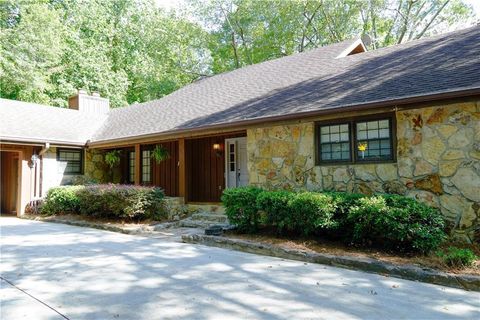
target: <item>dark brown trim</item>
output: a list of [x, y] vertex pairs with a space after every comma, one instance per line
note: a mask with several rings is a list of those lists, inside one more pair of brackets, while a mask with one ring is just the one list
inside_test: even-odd
[[199, 132], [208, 130], [223, 129], [227, 128], [236, 129], [243, 126], [258, 124], [262, 124], [279, 121], [307, 118], [323, 115], [338, 113], [342, 113], [386, 107], [390, 107], [395, 108], [399, 106], [427, 102], [432, 102], [440, 100], [478, 96], [480, 97], [480, 88], [472, 88], [459, 91], [438, 93], [421, 96], [415, 96], [385, 101], [379, 101], [356, 105], [347, 105], [339, 107], [321, 110], [309, 111], [283, 115], [245, 120], [228, 123], [223, 123], [200, 127], [187, 129], [180, 129], [159, 133], [146, 134], [129, 137], [125, 137], [113, 139], [101, 140], [88, 143], [92, 147], [100, 147], [117, 143], [132, 141], [131, 144], [142, 139], [161, 139], [162, 136], [166, 136], [186, 134], [192, 136], [195, 132]]

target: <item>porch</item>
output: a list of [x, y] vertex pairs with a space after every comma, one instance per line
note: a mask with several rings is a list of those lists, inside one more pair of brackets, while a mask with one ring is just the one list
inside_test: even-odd
[[[119, 147], [113, 146], [103, 151], [120, 150], [120, 164], [117, 170], [117, 178], [115, 182], [140, 185], [155, 186], [162, 188], [166, 196], [183, 198], [186, 203], [192, 204], [219, 203], [224, 189], [248, 184], [246, 137], [246, 131], [206, 136], [156, 141]], [[158, 146], [167, 151], [169, 156], [165, 160], [158, 162], [152, 157], [153, 151]]]

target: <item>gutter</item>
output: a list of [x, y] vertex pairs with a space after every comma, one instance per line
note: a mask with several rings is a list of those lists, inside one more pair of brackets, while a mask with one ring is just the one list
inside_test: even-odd
[[93, 141], [87, 141], [87, 147], [101, 147], [117, 143], [123, 145], [131, 144], [138, 140], [153, 139], [161, 139], [162, 137], [176, 135], [191, 136], [195, 133], [209, 130], [222, 129], [229, 131], [242, 127], [280, 121], [302, 119], [331, 114], [348, 112], [372, 109], [384, 107], [397, 107], [401, 105], [406, 105], [465, 97], [476, 96], [480, 96], [480, 87], [475, 88], [470, 88], [458, 91], [454, 91], [435, 93], [429, 95], [417, 96], [413, 96], [386, 101], [385, 100], [353, 105], [349, 105], [321, 110], [317, 110], [294, 113], [268, 117], [264, 117], [237, 121], [229, 123], [222, 123], [193, 128], [183, 129], [176, 129], [158, 133], [152, 133], [126, 137]]
[[62, 146], [76, 148], [82, 148], [86, 146], [86, 142], [77, 142], [57, 140], [49, 140], [37, 138], [20, 137], [8, 136], [0, 136], [0, 144], [19, 144], [33, 146], [39, 146], [43, 147], [47, 144], [57, 146]]

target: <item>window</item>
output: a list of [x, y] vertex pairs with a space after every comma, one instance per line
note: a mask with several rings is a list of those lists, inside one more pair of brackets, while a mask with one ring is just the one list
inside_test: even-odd
[[349, 123], [345, 124], [331, 125], [320, 126], [320, 157], [321, 161], [350, 161], [351, 157], [350, 152], [350, 136]]
[[391, 130], [390, 119], [381, 119], [383, 120], [378, 120], [359, 122], [356, 123], [356, 131], [357, 161], [386, 160], [392, 160], [392, 147]]
[[234, 172], [236, 171], [235, 154], [235, 143], [229, 143], [229, 168], [230, 172]]
[[135, 181], [135, 151], [131, 151], [129, 152], [128, 163], [128, 170], [129, 175], [128, 182], [130, 183], [134, 183]]
[[58, 148], [57, 151], [57, 161], [61, 164], [60, 168], [64, 174], [70, 174], [74, 175], [83, 173], [83, 150], [79, 149], [62, 149]]
[[317, 163], [336, 163], [341, 162], [352, 163], [389, 161], [394, 160], [393, 127], [393, 117], [384, 117], [382, 118], [375, 118], [354, 120], [337, 123], [322, 123], [316, 126], [317, 144]]
[[143, 150], [142, 153], [142, 183], [150, 183], [151, 181], [151, 151], [149, 150]]

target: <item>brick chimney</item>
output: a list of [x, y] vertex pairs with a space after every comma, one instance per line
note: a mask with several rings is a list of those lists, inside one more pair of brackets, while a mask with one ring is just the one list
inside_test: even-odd
[[99, 92], [93, 92], [91, 96], [84, 90], [80, 89], [82, 90], [78, 90], [78, 94], [70, 97], [68, 101], [69, 108], [72, 109], [78, 110], [82, 112], [93, 114], [103, 115], [108, 113], [110, 107], [109, 103], [109, 99], [104, 98], [100, 97]]

